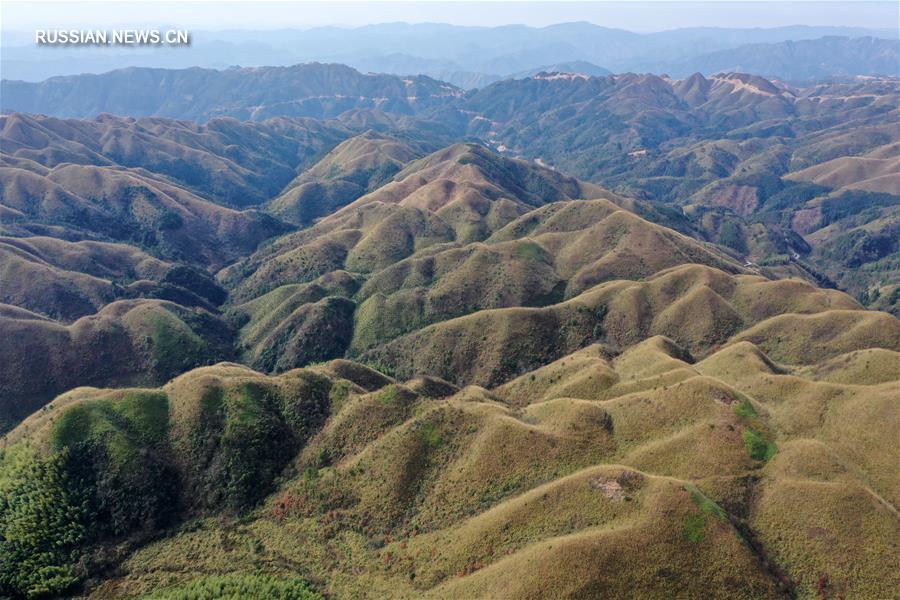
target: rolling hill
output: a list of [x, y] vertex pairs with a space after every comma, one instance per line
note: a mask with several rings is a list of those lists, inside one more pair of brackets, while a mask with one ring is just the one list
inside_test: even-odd
[[[404, 161], [460, 140], [477, 140], [506, 156], [531, 160], [602, 186], [621, 195], [672, 205], [690, 217], [694, 231], [737, 252], [743, 261], [828, 286], [837, 286], [865, 302], [900, 314], [893, 290], [900, 280], [893, 240], [897, 203], [898, 86], [896, 77], [838, 77], [796, 84], [732, 70], [745, 67], [741, 61], [716, 63], [726, 71], [673, 77], [633, 73], [599, 76], [571, 61], [561, 61], [529, 76], [503, 80], [467, 93], [447, 90], [431, 80], [427, 101], [395, 104], [388, 91], [384, 101], [340, 103], [331, 110], [298, 113], [293, 105], [273, 104], [251, 115], [250, 108], [260, 106], [259, 89], [232, 85], [230, 114], [262, 121], [274, 115], [316, 114], [338, 117], [327, 122], [236, 123], [218, 118], [190, 134], [163, 121], [116, 124], [114, 130], [133, 146], [145, 133], [174, 130], [190, 149], [136, 150], [123, 158], [113, 145], [103, 156], [127, 167], [142, 165], [178, 178], [193, 191], [237, 208], [269, 201], [271, 211], [293, 224], [307, 225], [384, 184]], [[303, 65], [290, 69], [204, 72], [203, 77], [242, 80], [270, 76], [268, 95], [327, 88], [341, 94], [344, 85], [383, 85], [393, 91], [400, 78], [368, 75], [333, 65]], [[889, 40], [832, 38], [778, 43], [762, 52], [755, 45], [743, 54], [789, 62], [822, 55], [821, 46], [849, 49], [888, 62], [897, 46]], [[214, 145], [196, 155], [196, 136], [264, 136], [248, 156], [223, 156], [224, 150]], [[199, 75], [193, 71], [152, 71], [152, 75], [175, 97]], [[172, 104], [159, 114], [196, 118], [198, 108]], [[95, 161], [97, 141], [64, 153]], [[142, 71], [107, 75], [132, 86], [143, 80]], [[24, 158], [45, 154], [16, 140], [13, 153]], [[373, 136], [394, 137], [382, 154], [372, 152]], [[96, 109], [146, 114], [143, 109], [105, 105]], [[53, 81], [61, 90], [75, 90], [79, 79]], [[324, 156], [337, 143], [362, 134], [364, 138]], [[21, 107], [40, 110], [30, 99]], [[235, 162], [253, 166], [240, 173]], [[333, 161], [347, 161], [346, 173]], [[26, 84], [36, 90], [51, 83]], [[308, 168], [317, 160], [325, 161], [316, 169]], [[736, 58], [738, 50], [721, 50]], [[355, 167], [353, 153], [361, 153]]]
[[221, 304], [227, 293], [203, 270], [160, 260], [130, 245], [87, 241], [72, 242], [50, 237], [34, 236], [30, 237], [0, 237], [0, 277], [4, 281], [0, 299], [3, 303], [15, 305], [51, 318], [68, 321], [90, 314], [117, 298], [152, 297], [177, 301], [184, 305], [209, 307]]
[[[590, 77], [544, 72], [431, 104], [373, 110], [364, 102], [332, 120], [280, 117], [256, 121], [213, 118], [204, 123], [107, 115], [81, 120], [15, 114], [4, 118], [0, 259], [0, 595], [106, 598], [281, 597], [641, 597], [786, 598], [889, 597], [897, 587], [900, 486], [895, 435], [900, 421], [900, 319], [865, 307], [846, 292], [815, 285], [835, 264], [868, 283], [873, 264], [891, 270], [897, 196], [853, 187], [894, 169], [893, 82], [835, 82], [800, 90], [750, 74], [676, 80], [648, 75]], [[604, 170], [615, 189], [565, 174], [563, 162]], [[243, 70], [232, 77], [276, 77]], [[252, 92], [280, 97], [277, 86]]]
[[859, 156], [849, 156], [832, 159], [791, 173], [784, 178], [788, 180], [808, 182], [841, 191], [848, 189], [856, 189], [870, 192], [891, 194], [900, 197], [900, 181], [897, 176], [900, 171], [900, 143], [892, 143], [877, 147]]
[[229, 358], [231, 354], [231, 333], [228, 323], [209, 311], [187, 308], [169, 301], [141, 299], [114, 301], [68, 325], [12, 305], [0, 304], [0, 321], [4, 334], [0, 344], [2, 382], [0, 388], [3, 399], [1, 425], [6, 429], [46, 403], [61, 391], [84, 385], [151, 384], [161, 382], [189, 368]]
[[352, 134], [337, 122], [277, 119], [262, 124], [222, 118], [200, 125], [179, 120], [151, 118], [122, 118], [106, 115], [87, 120], [60, 119], [46, 116], [17, 113], [0, 118], [3, 140], [3, 166], [41, 172], [40, 166], [51, 169], [65, 163], [139, 169], [168, 178], [202, 196], [213, 198], [216, 203], [238, 208], [261, 204], [272, 197], [294, 178], [298, 167], [306, 166], [320, 154]]
[[269, 202], [268, 209], [274, 214], [289, 222], [299, 225], [308, 225], [318, 218], [324, 217], [387, 182], [409, 162], [436, 148], [416, 139], [400, 139], [371, 130], [341, 142], [319, 161], [290, 182], [275, 199]]
[[[205, 584], [200, 574], [255, 571], [265, 563], [268, 576], [254, 585], [285, 585], [299, 574], [328, 594], [396, 597], [525, 595], [531, 597], [607, 592], [664, 595], [677, 591], [725, 598], [813, 596], [820, 592], [873, 597], [891, 593], [898, 531], [896, 455], [889, 442], [895, 431], [899, 353], [895, 350], [838, 351], [821, 371], [778, 364], [752, 343], [736, 340], [699, 362], [669, 338], [655, 336], [619, 354], [594, 344], [496, 388], [457, 387], [430, 378], [399, 382], [354, 363], [336, 361], [271, 377], [228, 363], [191, 371], [158, 389], [76, 390], [61, 397], [6, 436], [3, 486], [17, 511], [3, 514], [7, 525], [34, 509], [22, 495], [32, 469], [88, 475], [66, 492], [104, 510], [104, 528], [78, 529], [86, 522], [68, 517], [75, 534], [44, 558], [70, 580], [81, 576], [80, 566], [65, 561], [66, 551], [89, 552], [124, 532], [134, 550], [113, 577], [96, 587], [91, 597], [117, 597]], [[160, 540], [148, 540], [155, 527], [195, 522]], [[28, 552], [29, 538], [14, 538], [16, 551]], [[88, 553], [88, 564], [108, 564], [110, 558]], [[40, 484], [51, 494], [60, 480], [47, 477]], [[855, 569], [844, 560], [848, 552], [861, 559]], [[33, 580], [31, 573], [14, 573], [24, 585]], [[238, 523], [226, 516], [246, 510]]]

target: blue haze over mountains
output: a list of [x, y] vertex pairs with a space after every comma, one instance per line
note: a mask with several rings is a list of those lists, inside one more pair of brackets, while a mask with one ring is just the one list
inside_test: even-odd
[[539, 28], [516, 25], [496, 27], [467, 27], [454, 25], [390, 23], [354, 28], [322, 27], [305, 30], [290, 29], [267, 31], [194, 31], [190, 48], [35, 47], [31, 32], [4, 32], [2, 44], [2, 78], [10, 80], [40, 81], [53, 76], [104, 72], [130, 66], [180, 68], [196, 66], [221, 69], [233, 66], [282, 66], [312, 61], [342, 63], [362, 71], [403, 75], [420, 73], [468, 89], [484, 86], [504, 78], [529, 76], [542, 70], [569, 70], [597, 76], [612, 72], [649, 72], [683, 78], [695, 72], [743, 71], [797, 82], [842, 75], [899, 75], [900, 46], [895, 29], [875, 30], [851, 27], [792, 26], [766, 29], [686, 28], [653, 33], [636, 33], [578, 21]]

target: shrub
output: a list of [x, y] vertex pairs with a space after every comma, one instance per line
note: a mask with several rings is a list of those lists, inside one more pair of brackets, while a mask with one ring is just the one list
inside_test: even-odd
[[201, 577], [182, 585], [158, 591], [144, 598], [148, 600], [216, 600], [226, 598], [249, 600], [320, 600], [322, 596], [310, 589], [304, 580], [297, 578], [281, 578], [258, 574], [233, 574], [220, 576], [216, 575]]
[[747, 248], [743, 232], [739, 224], [733, 220], [728, 220], [723, 224], [719, 234], [719, 243], [742, 253], [747, 253]]
[[757, 416], [757, 413], [751, 402], [745, 398], [735, 405], [734, 409], [733, 409], [736, 416], [744, 418], [749, 418]]
[[768, 462], [774, 456], [777, 451], [777, 447], [774, 443], [767, 440], [759, 433], [751, 428], [744, 429], [743, 436], [744, 443], [748, 452], [753, 459]]
[[170, 210], [165, 210], [158, 215], [156, 225], [159, 230], [173, 230], [182, 227], [183, 221], [181, 217], [177, 212]]
[[94, 526], [92, 530], [96, 535], [123, 535], [139, 530], [150, 530], [170, 523], [174, 517], [173, 508], [176, 496], [174, 472], [165, 460], [169, 428], [167, 395], [156, 392], [129, 392], [116, 401], [104, 400], [87, 401], [69, 408], [62, 413], [54, 425], [51, 435], [51, 443], [54, 450], [68, 453], [71, 458], [67, 465], [69, 475], [78, 478], [90, 492], [86, 497], [93, 513]]
[[435, 449], [440, 447], [442, 443], [442, 438], [440, 430], [437, 424], [428, 422], [423, 424], [418, 431], [419, 436], [427, 448], [431, 449]]
[[273, 409], [276, 400], [271, 390], [264, 386], [248, 381], [227, 392], [224, 397], [226, 418], [222, 435], [219, 440], [223, 461], [223, 469], [219, 476], [219, 485], [224, 491], [226, 504], [233, 510], [239, 512], [252, 505], [269, 492], [273, 481], [296, 450], [296, 440], [282, 419]]

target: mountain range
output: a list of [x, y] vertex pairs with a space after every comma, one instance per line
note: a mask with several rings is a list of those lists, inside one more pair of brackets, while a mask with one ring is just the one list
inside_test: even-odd
[[4, 31], [2, 66], [5, 79], [39, 81], [53, 76], [104, 72], [131, 66], [166, 68], [202, 67], [220, 69], [231, 67], [287, 66], [305, 62], [341, 63], [364, 71], [402, 75], [423, 74], [468, 89], [484, 85], [547, 65], [585, 61], [615, 72], [651, 72], [683, 77], [698, 72], [708, 75], [725, 70], [742, 70], [783, 79], [809, 80], [823, 76], [850, 75], [898, 75], [899, 40], [895, 29], [795, 26], [772, 28], [728, 28], [696, 27], [641, 34], [580, 21], [536, 28], [518, 25], [495, 27], [468, 27], [431, 23], [387, 23], [356, 28], [320, 27], [313, 29], [193, 31], [190, 52], [180, 48], [131, 48], [127, 50], [106, 47], [68, 48], [64, 54], [34, 46], [33, 33]]
[[528, 597], [887, 598], [898, 588], [900, 397], [898, 79], [851, 77], [799, 86], [740, 72], [675, 77], [629, 74], [596, 76], [547, 59], [541, 69], [470, 91], [424, 76], [365, 75], [343, 65], [188, 70], [134, 69], [31, 83], [3, 81], [0, 137], [0, 595], [15, 597], [159, 598]]
[[[846, 290], [865, 301], [897, 312], [898, 252], [896, 241], [898, 189], [896, 165], [900, 92], [896, 78], [849, 77], [800, 87], [744, 73], [695, 74], [684, 79], [638, 74], [594, 76], [576, 71], [541, 71], [468, 92], [429, 78], [363, 74], [342, 65], [307, 64], [290, 67], [214, 70], [131, 69], [104, 74], [55, 78], [38, 84], [2, 81], [2, 109], [87, 118], [109, 112], [135, 116], [147, 115], [206, 121], [222, 116], [266, 122], [284, 117], [313, 117], [302, 125], [315, 130], [305, 134], [333, 144], [355, 130], [403, 130], [431, 148], [461, 140], [478, 140], [504, 155], [529, 159], [631, 196], [671, 206], [688, 215], [706, 239], [726, 244], [748, 261]], [[170, 175], [179, 168], [195, 177], [213, 170], [216, 180], [199, 189], [239, 207], [272, 199], [275, 213], [298, 225], [323, 215], [322, 208], [300, 217], [297, 195], [336, 206], [328, 197], [356, 198], [399, 168], [399, 159], [385, 169], [378, 182], [351, 181], [353, 176], [321, 171], [305, 173], [276, 199], [302, 161], [271, 156], [271, 152], [297, 153], [293, 139], [252, 160], [270, 160], [259, 178], [242, 185], [234, 174], [238, 168], [192, 171], [201, 154], [179, 151], [161, 157], [166, 166], [147, 165]], [[136, 90], [147, 85], [156, 91], [135, 102]], [[31, 151], [10, 146], [9, 154], [28, 157]]]

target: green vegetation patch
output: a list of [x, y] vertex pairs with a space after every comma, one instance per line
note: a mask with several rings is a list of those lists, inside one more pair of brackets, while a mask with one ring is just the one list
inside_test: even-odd
[[694, 513], [686, 516], [683, 522], [682, 531], [684, 538], [692, 542], [699, 542], [703, 540], [705, 536], [704, 530], [706, 525], [707, 518], [705, 514], [701, 513]]
[[727, 514], [719, 505], [705, 495], [698, 489], [694, 487], [689, 488], [692, 501], [705, 513], [711, 515], [720, 520], [727, 520]]
[[233, 574], [229, 575], [215, 575], [200, 577], [182, 585], [161, 590], [144, 597], [147, 600], [220, 600], [224, 599], [245, 600], [321, 600], [323, 596], [312, 590], [306, 582], [299, 578], [282, 578], [265, 575], [249, 574]]
[[543, 251], [537, 243], [525, 241], [517, 244], [515, 252], [518, 257], [530, 260], [539, 261], [543, 260]]
[[753, 459], [768, 462], [777, 453], [777, 446], [772, 442], [767, 440], [758, 432], [751, 428], [746, 428], [743, 433], [743, 438], [745, 446], [749, 454]]
[[747, 398], [743, 398], [740, 402], [735, 405], [733, 410], [736, 416], [743, 418], [750, 418], [758, 416], [758, 414], [752, 404]]
[[79, 444], [106, 444], [110, 449], [119, 451], [117, 457], [126, 462], [139, 445], [162, 442], [167, 437], [169, 425], [169, 403], [165, 393], [136, 391], [127, 393], [117, 400], [98, 400], [82, 402], [63, 411], [51, 431], [51, 447], [57, 451]]
[[157, 362], [159, 371], [166, 373], [177, 373], [191, 363], [193, 357], [205, 354], [205, 343], [197, 336], [175, 316], [168, 313], [164, 314], [155, 314], [150, 320], [151, 336], [154, 357]]
[[430, 422], [425, 422], [418, 430], [418, 435], [425, 445], [430, 449], [436, 449], [440, 447], [442, 443], [442, 439], [441, 432], [437, 424]]
[[346, 380], [339, 380], [331, 386], [329, 393], [329, 399], [331, 406], [331, 412], [335, 414], [340, 411], [341, 408], [350, 396], [351, 388], [351, 383]]
[[60, 595], [78, 580], [76, 565], [80, 554], [78, 548], [87, 533], [88, 514], [80, 487], [71, 481], [67, 473], [68, 452], [59, 453], [49, 458], [41, 458], [23, 443], [0, 451], [0, 596], [33, 598]]
[[86, 401], [63, 410], [50, 431], [50, 454], [44, 457], [24, 445], [2, 451], [0, 462], [0, 596], [33, 597], [61, 594], [80, 579], [79, 561], [83, 545], [108, 535], [118, 536], [143, 528], [152, 529], [167, 524], [173, 516], [174, 476], [161, 460], [167, 446], [169, 423], [167, 395], [160, 392], [125, 392], [120, 398]]
[[746, 253], [748, 250], [744, 233], [739, 223], [734, 220], [727, 220], [722, 226], [719, 235], [719, 242], [724, 245], [741, 253]]
[[54, 425], [50, 435], [50, 445], [54, 453], [68, 453], [67, 473], [85, 489], [86, 499], [93, 513], [92, 533], [98, 536], [110, 535], [117, 536], [140, 530], [156, 528], [170, 523], [175, 518], [176, 477], [167, 459], [169, 455], [169, 402], [165, 393], [135, 391], [126, 393], [117, 399], [89, 400], [65, 409]]
[[225, 393], [226, 417], [225, 425], [220, 442], [224, 463], [219, 484], [224, 491], [227, 503], [233, 510], [240, 510], [254, 503], [269, 491], [272, 482], [296, 450], [296, 441], [281, 417], [272, 410], [272, 392], [265, 386], [248, 381]]
[[727, 514], [722, 507], [702, 493], [698, 488], [692, 485], [688, 485], [684, 487], [690, 494], [691, 499], [696, 506], [700, 509], [701, 513], [692, 513], [685, 516], [682, 525], [682, 534], [685, 539], [692, 542], [698, 542], [703, 540], [705, 536], [705, 529], [709, 516], [723, 521], [727, 521]]
[[399, 395], [397, 385], [391, 384], [384, 388], [381, 392], [378, 393], [377, 398], [378, 403], [387, 406], [393, 406], [397, 405]]

